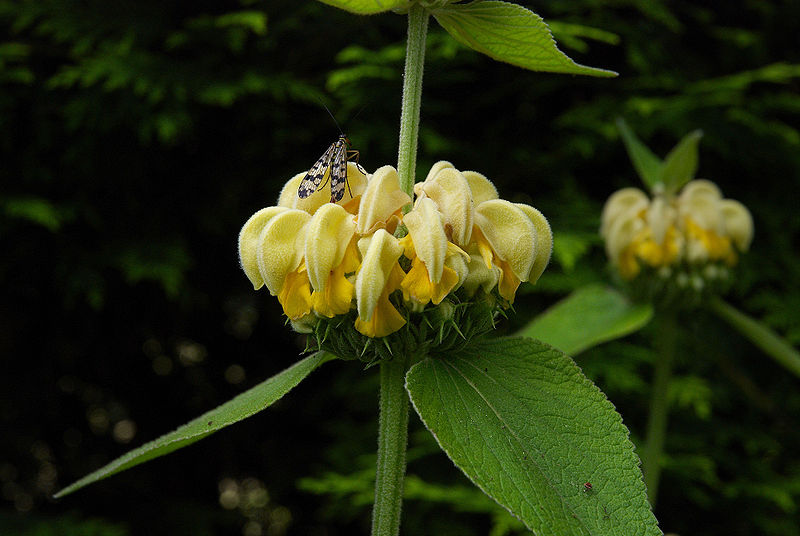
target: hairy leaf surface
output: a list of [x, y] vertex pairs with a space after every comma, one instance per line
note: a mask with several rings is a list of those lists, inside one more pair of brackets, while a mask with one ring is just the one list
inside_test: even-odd
[[588, 380], [568, 356], [539, 341], [522, 338], [485, 340], [447, 358], [427, 358], [413, 366], [407, 376], [407, 388], [416, 411], [449, 457], [477, 486], [520, 519], [538, 535], [617, 535], [636, 536], [661, 534], [648, 503], [637, 457], [620, 416], [601, 391]]
[[578, 64], [558, 49], [549, 28], [540, 16], [519, 5], [497, 0], [488, 0], [464, 4], [449, 4], [445, 7], [433, 11], [433, 15], [442, 26], [459, 42], [494, 59], [532, 70], [558, 73], [579, 74], [603, 77], [612, 77], [618, 74], [612, 71], [590, 67]]

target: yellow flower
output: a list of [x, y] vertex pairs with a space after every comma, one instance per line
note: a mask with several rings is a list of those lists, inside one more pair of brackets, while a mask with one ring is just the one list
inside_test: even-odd
[[[471, 171], [459, 172], [451, 163], [442, 161], [434, 164], [425, 181], [414, 186], [418, 195], [432, 199], [440, 212], [446, 237], [462, 250], [477, 252], [482, 256], [486, 267], [473, 277], [469, 275], [475, 267], [472, 258], [465, 255], [464, 259], [471, 267], [466, 278], [461, 281], [469, 280], [468, 292], [472, 293], [494, 279], [494, 274], [498, 274], [497, 283], [499, 293], [507, 302], [512, 303], [519, 284], [524, 281], [536, 282], [549, 261], [552, 248], [552, 233], [546, 219], [539, 211], [527, 205], [512, 203], [499, 199], [496, 188], [486, 177], [479, 173]], [[434, 226], [430, 222], [426, 227]]]
[[750, 245], [753, 226], [749, 211], [738, 202], [722, 198], [719, 188], [712, 182], [700, 179], [688, 182], [677, 197], [658, 193], [651, 201], [644, 192], [634, 188], [625, 188], [613, 194], [608, 200], [603, 210], [600, 232], [605, 240], [607, 254], [624, 279], [632, 279], [640, 273], [643, 266], [656, 268], [687, 263], [695, 265], [713, 262], [724, 262], [732, 266], [736, 261], [736, 250], [745, 251]]
[[386, 165], [380, 168], [372, 175], [362, 196], [358, 214], [357, 233], [362, 236], [368, 235], [381, 228], [393, 233], [399, 221], [403, 207], [411, 202], [411, 197], [400, 189], [398, 175], [394, 167]]
[[355, 328], [361, 333], [369, 337], [383, 337], [396, 331], [406, 324], [406, 320], [389, 301], [389, 295], [398, 289], [405, 274], [397, 261], [404, 251], [398, 240], [383, 229], [379, 229], [371, 237], [359, 239], [358, 246], [362, 253], [363, 260], [356, 279], [356, 287], [358, 318], [355, 322]]
[[359, 264], [359, 256], [355, 243], [355, 223], [352, 216], [342, 207], [336, 204], [327, 203], [318, 209], [308, 224], [305, 243], [305, 257], [308, 268], [308, 277], [314, 290], [311, 296], [314, 310], [322, 316], [331, 317], [346, 313], [350, 310], [355, 286], [345, 276], [355, 272]]
[[407, 258], [412, 261], [411, 268], [401, 284], [405, 300], [423, 306], [432, 301], [436, 305], [459, 284], [458, 272], [446, 264], [447, 256], [460, 255], [468, 257], [461, 249], [448, 241], [439, 211], [435, 202], [423, 193], [412, 210], [402, 218], [409, 234], [401, 240]]
[[260, 210], [250, 217], [241, 229], [238, 242], [240, 261], [242, 268], [256, 291], [265, 285], [258, 266], [257, 253], [260, 243], [259, 238], [262, 230], [271, 219], [278, 214], [286, 210], [286, 207], [268, 207]]
[[[306, 172], [295, 175], [284, 186], [276, 207], [263, 208], [249, 219], [239, 234], [239, 251], [242, 268], [256, 289], [264, 286], [277, 297], [294, 328], [302, 332], [313, 332], [323, 320], [358, 312], [352, 328], [368, 337], [386, 337], [405, 326], [409, 313], [422, 312], [429, 304], [441, 307], [446, 297], [464, 288], [460, 299], [472, 297], [479, 288], [488, 293], [496, 289], [504, 299], [503, 307], [512, 302], [520, 281], [536, 281], [549, 261], [553, 237], [546, 219], [533, 207], [501, 200], [491, 182], [478, 172], [461, 172], [446, 161], [435, 164], [425, 181], [416, 186], [417, 200], [410, 212], [403, 214], [413, 199], [400, 189], [397, 171], [388, 165], [365, 177], [354, 164], [348, 163], [349, 188], [340, 202], [332, 205], [328, 186], [301, 200], [296, 191]], [[392, 233], [408, 232], [401, 240]], [[732, 222], [740, 222], [732, 208]]]
[[277, 295], [286, 315], [293, 321], [311, 312], [311, 300], [305, 263], [303, 261], [303, 253], [307, 227], [311, 217], [307, 212], [296, 209], [286, 209], [270, 219], [259, 234], [259, 246], [256, 253], [259, 272], [265, 284], [272, 295]]

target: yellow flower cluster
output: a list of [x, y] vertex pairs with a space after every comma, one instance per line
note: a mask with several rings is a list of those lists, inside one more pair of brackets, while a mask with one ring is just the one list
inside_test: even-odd
[[286, 183], [276, 206], [259, 210], [244, 224], [239, 237], [240, 264], [256, 290], [265, 285], [271, 294], [278, 297], [284, 312], [298, 331], [309, 331], [320, 317], [332, 318], [356, 310], [355, 329], [368, 337], [384, 337], [405, 326], [410, 312], [421, 311], [429, 304], [439, 305], [448, 295], [460, 290], [467, 299], [480, 290], [490, 293], [495, 290], [510, 305], [521, 282], [537, 280], [548, 263], [552, 246], [552, 233], [544, 216], [532, 207], [499, 199], [496, 189], [486, 177], [476, 172], [461, 172], [445, 161], [435, 164], [424, 182], [416, 184], [414, 206], [404, 215], [403, 209], [411, 206], [412, 198], [400, 189], [398, 174], [392, 166], [385, 166], [366, 176], [354, 164], [348, 163], [349, 189], [338, 203], [330, 203], [330, 185], [301, 200], [296, 194], [304, 173], [299, 173]]
[[644, 267], [660, 268], [683, 264], [694, 266], [722, 263], [732, 267], [737, 261], [737, 253], [747, 251], [752, 240], [753, 228], [752, 218], [746, 207], [737, 201], [723, 198], [719, 188], [712, 182], [703, 179], [690, 181], [676, 197], [657, 194], [651, 199], [638, 188], [626, 188], [616, 192], [609, 198], [604, 207], [600, 232], [604, 239], [608, 256], [623, 278], [629, 280], [635, 278]]

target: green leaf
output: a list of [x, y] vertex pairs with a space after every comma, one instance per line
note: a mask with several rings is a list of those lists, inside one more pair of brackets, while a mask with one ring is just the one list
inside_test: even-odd
[[630, 159], [643, 182], [651, 190], [662, 180], [662, 170], [663, 164], [661, 160], [645, 145], [639, 139], [622, 118], [617, 118], [616, 122]]
[[375, 14], [394, 9], [406, 7], [409, 3], [408, 0], [319, 0], [323, 3], [348, 11], [352, 13], [366, 15], [371, 14]]
[[569, 357], [539, 341], [523, 338], [492, 339], [468, 347], [459, 354], [441, 358], [427, 358], [413, 366], [407, 375], [407, 388], [416, 411], [448, 456], [478, 487], [524, 522], [536, 534], [559, 535], [661, 535], [647, 499], [638, 460], [620, 416], [602, 392], [587, 379]]
[[54, 494], [54, 498], [60, 498], [90, 484], [142, 463], [162, 456], [200, 440], [223, 428], [252, 416], [268, 407], [288, 392], [320, 365], [336, 357], [326, 352], [317, 352], [267, 380], [173, 431], [135, 449]]
[[698, 165], [698, 147], [702, 134], [702, 130], [695, 130], [686, 135], [670, 152], [664, 159], [661, 176], [661, 181], [664, 185], [667, 192], [677, 192], [681, 187], [694, 178]]
[[640, 329], [649, 322], [653, 315], [652, 304], [635, 304], [619, 292], [605, 285], [589, 285], [579, 289], [538, 316], [520, 331], [520, 335], [538, 339], [555, 347], [570, 355], [575, 355], [593, 346], [627, 335]]
[[764, 324], [752, 318], [720, 299], [715, 297], [710, 303], [710, 309], [730, 324], [768, 355], [789, 371], [800, 377], [800, 353], [785, 340], [779, 336]]
[[437, 21], [459, 42], [494, 59], [535, 71], [589, 75], [603, 77], [615, 77], [617, 73], [607, 70], [585, 66], [576, 63], [557, 48], [549, 28], [540, 16], [519, 5], [497, 0], [474, 1], [467, 4], [449, 4], [432, 12]]

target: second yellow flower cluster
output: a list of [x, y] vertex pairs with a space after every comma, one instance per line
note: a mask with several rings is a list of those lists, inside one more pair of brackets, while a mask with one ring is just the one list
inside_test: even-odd
[[468, 298], [480, 291], [497, 294], [510, 305], [521, 282], [537, 280], [548, 263], [552, 247], [552, 235], [546, 219], [536, 208], [499, 199], [496, 189], [486, 177], [476, 172], [461, 172], [448, 162], [435, 163], [424, 182], [416, 184], [413, 208], [404, 214], [413, 199], [401, 190], [396, 169], [387, 165], [366, 176], [353, 164], [348, 164], [349, 190], [337, 204], [330, 203], [329, 185], [302, 200], [297, 195], [297, 188], [305, 173], [300, 173], [287, 182], [276, 206], [259, 210], [244, 225], [239, 236], [239, 251], [242, 268], [256, 289], [265, 285], [271, 294], [277, 296], [286, 315], [298, 331], [310, 331], [320, 317], [332, 318], [356, 309], [355, 329], [368, 337], [384, 337], [404, 327], [411, 312], [423, 310], [427, 304], [439, 304], [448, 295], [460, 290]]
[[731, 266], [737, 262], [737, 253], [747, 251], [754, 233], [752, 218], [747, 208], [737, 201], [723, 198], [719, 188], [712, 182], [703, 179], [690, 181], [677, 196], [655, 195], [652, 200], [641, 190], [634, 188], [625, 188], [614, 193], [607, 201], [602, 214], [601, 234], [605, 240], [607, 255], [623, 278], [629, 280], [635, 278], [644, 267], [668, 267], [682, 263], [693, 266], [721, 263]]

